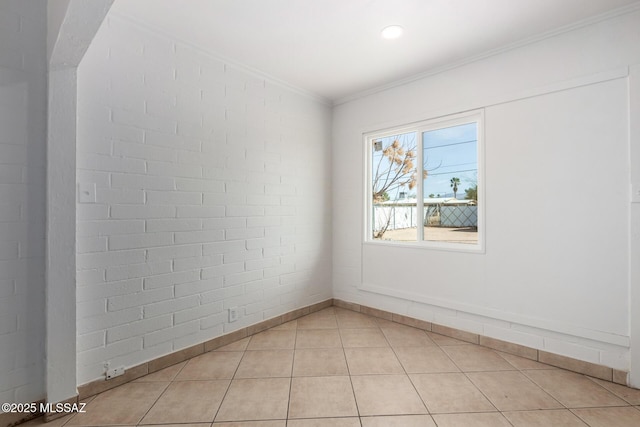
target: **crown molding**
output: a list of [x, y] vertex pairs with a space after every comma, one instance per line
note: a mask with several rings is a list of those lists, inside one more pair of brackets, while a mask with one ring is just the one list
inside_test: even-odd
[[334, 100], [333, 106], [336, 106], [367, 97], [374, 94], [398, 87], [429, 77], [476, 62], [514, 50], [522, 47], [534, 44], [550, 38], [605, 21], [624, 15], [632, 13], [640, 10], [640, 0], [638, 2], [597, 15], [533, 36], [509, 44], [438, 67], [398, 80], [362, 91]]

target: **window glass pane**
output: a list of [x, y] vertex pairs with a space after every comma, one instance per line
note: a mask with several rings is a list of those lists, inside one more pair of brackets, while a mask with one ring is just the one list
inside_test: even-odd
[[455, 243], [478, 244], [478, 233], [477, 190], [478, 186], [477, 143], [477, 122], [464, 124], [422, 132], [423, 151], [424, 227], [424, 240]]
[[405, 241], [417, 241], [417, 224], [421, 222], [421, 217], [417, 215], [416, 202], [417, 180], [416, 174], [417, 160], [417, 135], [415, 131], [381, 138], [375, 138], [372, 142], [372, 163], [371, 167], [372, 189], [372, 238], [376, 240]]

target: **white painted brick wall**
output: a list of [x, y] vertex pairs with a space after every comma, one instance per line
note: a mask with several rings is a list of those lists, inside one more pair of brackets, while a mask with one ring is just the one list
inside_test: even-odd
[[42, 0], [25, 1], [17, 0], [1, 0], [0, 5], [0, 402], [30, 402], [44, 398], [44, 344], [45, 340], [44, 297], [44, 224], [46, 208], [45, 204], [46, 116], [47, 97], [46, 86], [46, 3]]
[[[77, 205], [78, 256], [78, 382], [82, 384], [103, 376], [103, 361], [130, 366], [331, 296], [330, 245], [314, 242], [322, 236], [330, 236], [330, 107], [237, 69], [198, 50], [154, 34], [116, 18], [109, 18], [97, 35], [79, 68], [77, 183], [97, 185], [97, 203]], [[238, 305], [241, 319], [228, 325], [226, 309]]]

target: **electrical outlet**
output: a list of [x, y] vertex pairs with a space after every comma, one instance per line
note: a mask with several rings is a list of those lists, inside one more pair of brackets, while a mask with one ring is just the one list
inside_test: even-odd
[[119, 367], [107, 370], [106, 375], [106, 380], [109, 380], [116, 377], [123, 375], [125, 372], [125, 368], [126, 367], [123, 366]]
[[233, 307], [228, 309], [228, 320], [230, 323], [238, 320], [238, 309], [237, 307]]

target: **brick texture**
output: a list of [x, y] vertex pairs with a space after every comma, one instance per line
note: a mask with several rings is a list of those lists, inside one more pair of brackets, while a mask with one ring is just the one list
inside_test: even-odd
[[[101, 28], [78, 70], [78, 122], [77, 183], [96, 186], [96, 203], [77, 203], [78, 254], [77, 259], [78, 296], [82, 309], [78, 311], [78, 384], [98, 379], [104, 372], [103, 362], [109, 360], [112, 366], [133, 366], [330, 297], [330, 153], [331, 111], [328, 106], [218, 60], [211, 55], [112, 17]], [[228, 323], [227, 309], [238, 306], [240, 316], [237, 322]]]

